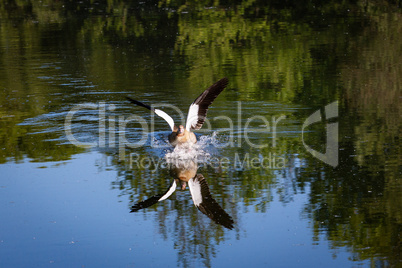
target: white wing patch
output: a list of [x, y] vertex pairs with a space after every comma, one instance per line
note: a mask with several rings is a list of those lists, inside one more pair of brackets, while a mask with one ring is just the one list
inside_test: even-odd
[[163, 118], [169, 125], [173, 133], [174, 127], [174, 120], [166, 113], [161, 110], [157, 109], [155, 109], [154, 112], [159, 116]]
[[165, 200], [166, 199], [175, 191], [176, 187], [176, 182], [174, 179], [173, 182], [167, 193], [161, 197], [158, 201], [158, 202], [161, 201]]
[[194, 103], [190, 105], [188, 115], [186, 121], [186, 130], [189, 131], [190, 131], [191, 127], [195, 127], [196, 123], [197, 125], [198, 117], [199, 105]]
[[188, 183], [190, 191], [194, 204], [194, 205], [198, 207], [202, 202], [201, 185], [199, 181], [194, 178], [193, 178], [188, 181]]

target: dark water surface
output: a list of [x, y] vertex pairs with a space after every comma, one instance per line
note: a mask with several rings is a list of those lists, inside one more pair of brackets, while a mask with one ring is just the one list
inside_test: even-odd
[[[401, 249], [402, 219], [400, 136], [401, 131], [402, 35], [402, 11], [393, 1], [381, 3], [371, 1], [310, 3], [288, 5], [278, 2], [239, 1], [234, 5], [172, 1], [127, 2], [123, 1], [94, 2], [54, 1], [8, 1], [0, 6], [0, 267], [150, 267], [398, 267], [402, 264]], [[195, 207], [189, 190], [176, 190], [168, 199], [130, 214], [132, 206], [166, 191], [178, 170], [169, 167], [167, 158], [174, 150], [167, 145], [168, 124], [145, 109], [131, 104], [124, 97], [129, 96], [162, 109], [172, 115], [178, 124], [183, 124], [190, 104], [203, 90], [222, 77], [229, 78], [229, 85], [209, 108], [207, 122], [198, 133], [197, 167], [185, 171], [202, 174], [208, 184], [211, 196], [223, 211], [211, 219]], [[227, 214], [233, 221], [233, 228], [219, 221]]]

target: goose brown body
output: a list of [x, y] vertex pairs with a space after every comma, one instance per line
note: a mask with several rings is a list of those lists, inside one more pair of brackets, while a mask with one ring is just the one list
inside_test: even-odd
[[175, 164], [171, 165], [170, 170], [170, 174], [181, 186], [181, 190], [185, 190], [186, 188], [187, 182], [196, 176], [197, 172], [198, 166], [196, 162], [191, 160], [185, 160], [181, 162], [175, 162]]
[[176, 126], [173, 131], [168, 137], [168, 139], [171, 145], [174, 146], [185, 144], [189, 144], [191, 145], [196, 143], [197, 141], [196, 137], [194, 133], [186, 130], [181, 124], [178, 129]]

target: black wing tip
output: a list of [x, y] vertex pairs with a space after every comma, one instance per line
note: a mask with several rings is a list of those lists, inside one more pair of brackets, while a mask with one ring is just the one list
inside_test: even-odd
[[233, 230], [234, 228], [234, 221], [232, 220], [226, 223], [220, 223], [221, 225], [230, 230]]
[[143, 208], [136, 208], [132, 207], [130, 211], [130, 213], [133, 213], [138, 211]]
[[[136, 212], [140, 210], [148, 207], [153, 205], [153, 204], [149, 205], [151, 204], [144, 204], [147, 200], [143, 201], [140, 201], [142, 202], [136, 204], [131, 207], [130, 213]], [[157, 203], [153, 203], [155, 204]]]
[[135, 205], [131, 207], [130, 213], [133, 213], [138, 211], [146, 207]]
[[150, 108], [152, 107], [148, 105], [136, 100], [132, 99], [131, 97], [125, 96], [127, 100], [134, 104], [139, 105], [137, 106], [141, 106], [148, 109], [152, 111], [154, 109]]
[[140, 202], [132, 206], [131, 209], [130, 213], [136, 212], [142, 209], [143, 209], [147, 208], [156, 204], [162, 196], [163, 195], [159, 194], [151, 197], [150, 198]]
[[204, 204], [200, 204], [197, 208], [205, 215], [211, 219], [211, 220], [217, 224], [222, 226], [230, 230], [234, 229], [234, 221], [230, 215], [214, 200], [213, 205], [209, 204], [209, 205]]
[[226, 77], [225, 77], [221, 79], [217, 82], [220, 83], [224, 84], [225, 88], [229, 83], [229, 79]]
[[135, 100], [128, 96], [125, 96], [126, 99], [131, 102], [136, 104], [138, 101]]
[[212, 86], [210, 87], [216, 87], [220, 89], [219, 91], [220, 91], [219, 93], [225, 89], [229, 83], [229, 79], [226, 77], [223, 78], [219, 80]]
[[229, 79], [226, 77], [223, 78], [219, 80], [215, 83], [209, 88], [210, 90], [213, 89], [218, 94], [215, 97], [221, 93], [227, 86], [229, 83]]

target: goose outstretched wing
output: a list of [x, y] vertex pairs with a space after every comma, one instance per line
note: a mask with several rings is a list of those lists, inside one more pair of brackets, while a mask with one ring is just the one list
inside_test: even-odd
[[176, 180], [173, 180], [173, 181], [169, 187], [169, 188], [165, 193], [156, 195], [153, 196], [132, 206], [130, 213], [131, 212], [137, 212], [137, 211], [151, 206], [157, 203], [166, 199], [175, 191], [176, 187]]
[[206, 180], [202, 174], [198, 174], [192, 179], [190, 179], [188, 183], [193, 201], [195, 206], [204, 214], [217, 223], [229, 229], [233, 229], [234, 222], [230, 215], [228, 215], [220, 205], [216, 201], [211, 194]]
[[208, 108], [216, 98], [225, 88], [228, 84], [228, 78], [223, 78], [217, 82], [204, 91], [202, 94], [198, 96], [190, 106], [186, 122], [186, 127], [187, 131], [200, 129], [205, 121], [206, 116], [207, 114]]
[[172, 131], [174, 130], [174, 122], [173, 118], [163, 111], [159, 109], [156, 109], [150, 106], [139, 101], [133, 99], [129, 97], [125, 97], [132, 103], [141, 106], [150, 110], [165, 120], [169, 125]]

